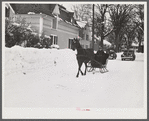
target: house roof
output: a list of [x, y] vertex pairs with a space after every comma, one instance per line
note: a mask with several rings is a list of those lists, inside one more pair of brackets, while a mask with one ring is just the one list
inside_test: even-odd
[[77, 23], [80, 27], [81, 28], [85, 28], [87, 26], [91, 27], [92, 25], [93, 24], [89, 21], [76, 21]]
[[[38, 14], [42, 13], [50, 16], [55, 17], [52, 13], [54, 9], [56, 4], [10, 4], [17, 15], [18, 14], [28, 14], [30, 12], [34, 12], [32, 13]], [[59, 18], [68, 24], [72, 25], [73, 26], [79, 27], [77, 23], [76, 22], [73, 17], [74, 13], [72, 12], [67, 11], [65, 7], [61, 5], [57, 5], [59, 6], [59, 9], [60, 13]]]
[[18, 14], [28, 14], [30, 12], [34, 12], [36, 14], [43, 13], [50, 16], [53, 16], [51, 10], [50, 12], [50, 8], [49, 10], [45, 8], [42, 6], [43, 4], [42, 5], [38, 4], [10, 4], [17, 15]]

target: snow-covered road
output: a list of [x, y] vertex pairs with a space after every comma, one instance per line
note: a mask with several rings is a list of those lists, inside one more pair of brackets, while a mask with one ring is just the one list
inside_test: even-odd
[[[25, 49], [17, 46], [10, 49], [6, 48], [5, 57], [5, 79], [3, 80], [4, 92], [4, 107], [31, 107], [38, 108], [36, 107], [61, 108], [74, 108], [78, 107], [85, 108], [142, 108], [144, 100], [144, 78], [144, 54], [140, 53], [136, 53], [136, 61], [121, 61], [120, 57], [121, 53], [118, 53], [118, 58], [115, 60], [109, 60], [107, 68], [108, 68], [109, 72], [102, 74], [98, 71], [94, 74], [88, 71], [86, 76], [82, 76], [81, 73], [79, 78], [76, 78], [77, 70], [77, 63], [74, 51], [67, 49], [57, 50], [53, 50], [42, 49], [44, 50], [29, 48]], [[83, 64], [82, 71], [84, 68]]]

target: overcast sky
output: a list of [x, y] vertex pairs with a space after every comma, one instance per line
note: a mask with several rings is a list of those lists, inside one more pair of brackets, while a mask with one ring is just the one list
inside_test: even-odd
[[72, 4], [65, 3], [61, 5], [65, 6], [63, 7], [67, 7], [65, 8], [69, 11], [73, 11], [71, 10]]

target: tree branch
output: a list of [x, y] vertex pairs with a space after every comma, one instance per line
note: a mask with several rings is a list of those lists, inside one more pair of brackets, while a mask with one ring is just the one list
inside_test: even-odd
[[115, 29], [112, 29], [103, 36], [105, 37], [112, 33]]

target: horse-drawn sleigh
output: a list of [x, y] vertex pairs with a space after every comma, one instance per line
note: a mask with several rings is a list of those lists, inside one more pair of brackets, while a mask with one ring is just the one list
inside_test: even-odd
[[103, 73], [108, 72], [107, 68], [106, 68], [108, 60], [109, 54], [106, 53], [102, 50], [98, 50], [96, 54], [94, 54], [94, 58], [90, 58], [92, 59], [87, 63], [87, 71], [90, 72], [94, 71], [98, 68], [102, 74]]
[[[78, 71], [76, 77], [80, 76], [79, 75], [79, 73], [80, 71], [82, 75], [86, 75], [86, 71], [90, 72], [96, 69], [97, 68], [99, 68], [101, 73], [107, 72], [108, 70], [106, 68], [107, 62], [109, 55], [110, 54], [106, 53], [102, 50], [97, 51], [96, 55], [95, 53], [94, 55], [94, 50], [92, 49], [83, 49], [79, 42], [79, 39], [75, 38], [74, 38], [72, 42], [72, 48], [73, 50], [77, 49], [77, 55], [76, 55], [78, 63]], [[84, 62], [85, 66], [85, 70], [84, 73], [82, 72], [81, 67]]]

